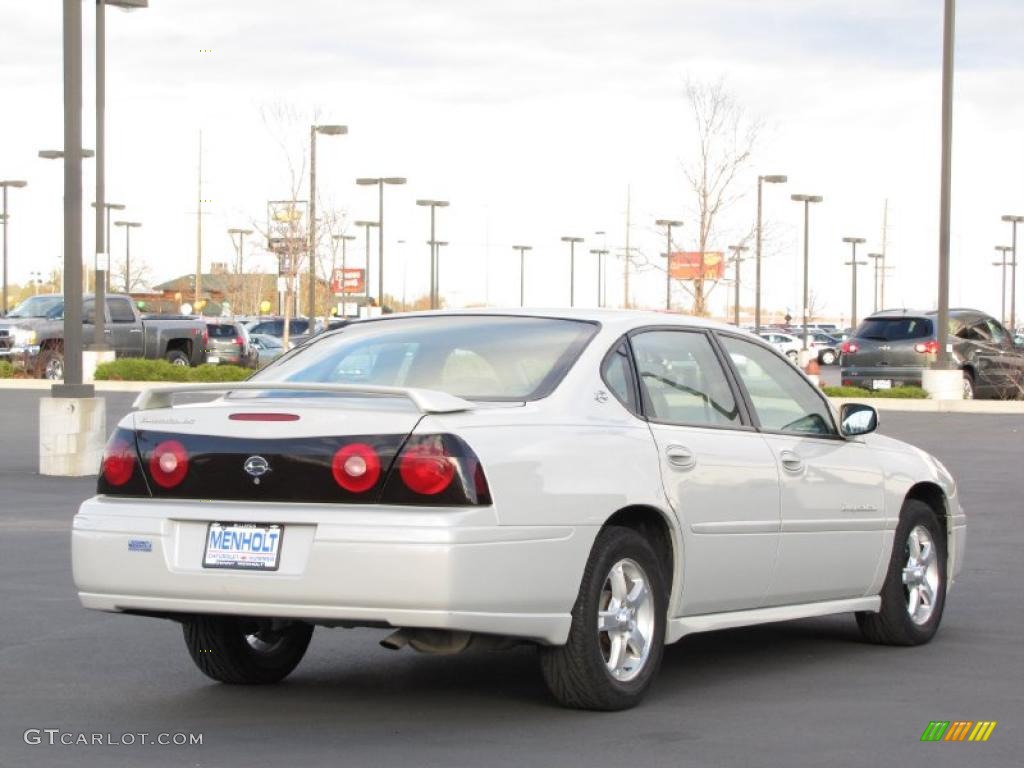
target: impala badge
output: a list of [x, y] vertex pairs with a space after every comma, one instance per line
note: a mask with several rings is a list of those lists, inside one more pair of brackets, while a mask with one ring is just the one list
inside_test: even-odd
[[255, 455], [247, 458], [243, 465], [245, 472], [254, 478], [254, 483], [259, 485], [260, 477], [270, 471], [269, 462], [262, 456]]

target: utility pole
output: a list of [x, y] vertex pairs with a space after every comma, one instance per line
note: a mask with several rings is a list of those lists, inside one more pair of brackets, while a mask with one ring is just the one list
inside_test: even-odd
[[888, 199], [886, 198], [884, 202], [883, 214], [882, 237], [881, 260], [881, 271], [878, 304], [878, 309], [885, 309], [886, 304], [885, 299], [885, 282], [888, 268], [887, 265], [887, 244], [888, 222]]
[[[1005, 326], [1007, 321], [1006, 308], [1006, 268], [1010, 262], [1007, 259], [1007, 254], [1013, 251], [1011, 246], [995, 246], [996, 251], [1001, 252], [1002, 258], [1002, 262], [991, 262], [996, 266], [1001, 266], [1002, 275], [1001, 290], [1001, 309], [1000, 322]], [[1012, 336], [1015, 329], [1010, 329]]]
[[196, 270], [194, 284], [195, 289], [194, 294], [193, 309], [198, 315], [199, 311], [198, 306], [201, 294], [202, 266], [202, 218], [203, 214], [202, 183], [202, 130], [199, 131], [197, 178], [197, 237]]

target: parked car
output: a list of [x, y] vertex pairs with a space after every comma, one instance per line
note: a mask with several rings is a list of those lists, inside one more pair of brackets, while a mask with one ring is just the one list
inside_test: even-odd
[[[905, 310], [889, 310], [871, 315], [858, 327], [853, 337], [842, 344], [841, 377], [843, 385], [875, 389], [885, 389], [896, 386], [921, 386], [924, 368], [934, 363], [938, 348], [936, 329], [936, 313]], [[981, 311], [970, 309], [951, 309], [950, 314], [950, 336], [953, 364], [963, 372], [964, 398], [1011, 398], [1024, 396], [1024, 347], [1016, 343], [998, 321]]]
[[120, 421], [105, 450], [96, 496], [84, 502], [73, 521], [72, 574], [84, 607], [181, 621], [189, 654], [203, 673], [226, 684], [274, 683], [289, 675], [305, 654], [315, 625], [386, 627], [385, 647], [444, 653], [529, 642], [539, 646], [541, 671], [555, 699], [570, 707], [612, 710], [636, 705], [655, 676], [665, 644], [694, 632], [853, 611], [868, 641], [900, 645], [924, 644], [937, 632], [950, 582], [960, 572], [966, 523], [953, 478], [936, 459], [904, 443], [874, 434], [878, 416], [870, 406], [847, 404], [837, 413], [817, 387], [769, 345], [745, 332], [702, 319], [627, 311], [476, 311], [390, 315], [320, 337], [243, 383], [198, 385], [216, 398], [203, 404], [175, 404], [176, 395], [198, 387], [158, 386], [140, 395], [134, 412]]
[[[247, 324], [247, 330], [252, 334], [260, 334], [284, 338], [284, 317], [265, 317]], [[289, 318], [289, 341], [309, 333], [310, 329], [310, 323], [309, 318]]]
[[241, 322], [225, 320], [207, 322], [208, 339], [207, 356], [207, 362], [214, 364], [228, 364], [246, 367], [256, 367], [256, 356], [252, 347], [248, 331]]
[[835, 337], [827, 333], [819, 331], [815, 331], [810, 334], [809, 347], [816, 356], [820, 364], [825, 365], [833, 365], [838, 362], [841, 351], [842, 341]]
[[[164, 359], [176, 365], [198, 365], [204, 361], [208, 338], [205, 323], [195, 318], [141, 316], [130, 296], [113, 294], [106, 297], [105, 321], [106, 343], [120, 357], [143, 357], [151, 359]], [[26, 299], [0, 321], [0, 359], [8, 359], [18, 367], [47, 379], [58, 380], [64, 376], [64, 300], [62, 295], [41, 295]], [[93, 294], [86, 294], [83, 300], [83, 339], [87, 344], [93, 340], [95, 332], [95, 302]]]
[[779, 331], [771, 330], [763, 331], [758, 335], [783, 354], [792, 362], [796, 364], [799, 358], [799, 353], [802, 348], [802, 342], [797, 338], [789, 334]]
[[268, 365], [286, 352], [285, 351], [282, 341], [276, 337], [263, 334], [252, 334], [250, 337], [250, 347], [254, 350], [255, 368], [262, 368]]

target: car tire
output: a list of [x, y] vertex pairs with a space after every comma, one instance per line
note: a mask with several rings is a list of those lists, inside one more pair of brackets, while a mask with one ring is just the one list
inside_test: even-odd
[[794, 364], [797, 364], [799, 360], [799, 353], [793, 350], [785, 352], [786, 357]]
[[[633, 529], [610, 525], [599, 532], [585, 568], [578, 597], [572, 611], [572, 621], [566, 645], [540, 647], [540, 661], [543, 677], [552, 695], [563, 706], [580, 709], [610, 711], [627, 709], [639, 703], [653, 680], [663, 655], [668, 596], [663, 575], [663, 566], [650, 543]], [[614, 629], [603, 629], [601, 621], [616, 622]]]
[[165, 358], [167, 361], [173, 365], [187, 367], [191, 365], [190, 361], [187, 355], [181, 350], [174, 349], [168, 351]]
[[64, 376], [64, 359], [63, 354], [59, 351], [51, 348], [44, 351], [41, 355], [38, 364], [41, 378], [53, 381], [63, 380]]
[[837, 357], [836, 353], [832, 350], [824, 350], [821, 354], [820, 362], [825, 365], [832, 365], [836, 363]]
[[971, 400], [975, 399], [975, 381], [973, 373], [968, 370], [963, 370], [963, 400]]
[[301, 622], [249, 619], [244, 617], [207, 615], [195, 617], [183, 623], [184, 637], [190, 654], [197, 667], [210, 679], [229, 684], [267, 684], [279, 682], [292, 672], [302, 659], [308, 647], [313, 631], [312, 625]]
[[938, 629], [943, 613], [947, 583], [947, 557], [945, 532], [932, 508], [920, 500], [909, 499], [903, 505], [887, 573], [881, 592], [881, 606], [879, 613], [859, 612], [855, 616], [864, 638], [873, 643], [903, 646], [919, 645], [930, 641]]

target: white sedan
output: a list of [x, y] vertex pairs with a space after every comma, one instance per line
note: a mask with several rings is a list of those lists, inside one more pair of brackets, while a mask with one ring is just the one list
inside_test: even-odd
[[[163, 387], [144, 392], [111, 436], [94, 497], [83, 503], [73, 523], [73, 572], [85, 607], [180, 621], [189, 652], [203, 673], [225, 683], [271, 683], [288, 676], [304, 655], [314, 627], [388, 627], [383, 646], [442, 653], [527, 642], [538, 645], [544, 678], [555, 698], [566, 706], [611, 710], [634, 706], [649, 688], [667, 644], [693, 632], [850, 612], [870, 641], [911, 646], [931, 640], [940, 623], [947, 589], [961, 567], [966, 522], [952, 477], [934, 457], [898, 441], [874, 434], [878, 416], [870, 406], [846, 405], [839, 411], [785, 358], [751, 334], [699, 319], [625, 311], [478, 311], [400, 315], [360, 322], [316, 337], [242, 384]], [[208, 392], [210, 402], [176, 404], [181, 392]]]

